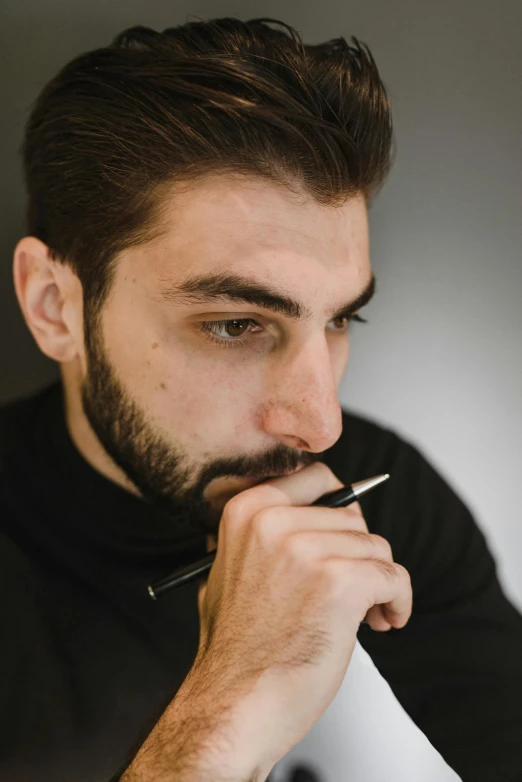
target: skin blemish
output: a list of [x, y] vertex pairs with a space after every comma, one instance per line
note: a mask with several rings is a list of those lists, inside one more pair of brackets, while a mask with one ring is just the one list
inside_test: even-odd
[[164, 390], [166, 390], [167, 389], [166, 384], [162, 382], [161, 384], [160, 382], [160, 387]]
[[160, 345], [158, 344], [160, 343], [156, 342], [154, 343], [153, 343], [151, 347], [152, 347], [153, 350], [157, 348]]

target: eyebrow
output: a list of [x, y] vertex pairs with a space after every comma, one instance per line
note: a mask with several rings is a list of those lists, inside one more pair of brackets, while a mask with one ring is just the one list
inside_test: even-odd
[[[206, 304], [228, 300], [235, 303], [250, 304], [267, 309], [293, 320], [305, 320], [311, 318], [313, 313], [306, 305], [266, 284], [240, 274], [217, 273], [190, 277], [177, 285], [165, 281], [161, 288], [159, 296], [161, 300], [178, 304]], [[368, 303], [375, 293], [376, 279], [372, 273], [371, 279], [360, 294], [330, 314], [330, 320], [349, 316]]]

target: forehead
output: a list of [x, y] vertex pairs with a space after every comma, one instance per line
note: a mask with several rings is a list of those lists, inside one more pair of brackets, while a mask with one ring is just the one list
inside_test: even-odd
[[369, 246], [367, 206], [361, 193], [340, 206], [327, 206], [319, 204], [303, 193], [294, 195], [281, 186], [267, 181], [229, 175], [209, 177], [197, 183], [175, 188], [164, 200], [161, 207], [163, 229], [159, 237], [146, 245], [132, 249], [129, 254], [135, 272], [147, 273], [160, 278], [207, 272], [214, 270], [243, 271], [250, 270], [269, 278], [274, 274], [280, 279], [295, 280], [295, 275], [301, 272], [323, 275], [331, 272], [339, 282], [339, 274], [348, 285], [351, 278], [354, 284], [369, 277]]

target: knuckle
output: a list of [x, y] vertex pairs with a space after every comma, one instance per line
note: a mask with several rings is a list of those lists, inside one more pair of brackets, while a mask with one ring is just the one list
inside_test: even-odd
[[321, 568], [320, 575], [322, 590], [328, 597], [334, 598], [346, 594], [346, 584], [353, 576], [356, 564], [353, 560], [336, 558], [334, 559], [329, 559], [321, 563]]
[[244, 518], [247, 512], [248, 504], [248, 500], [244, 497], [242, 491], [228, 500], [224, 507], [222, 517], [222, 521], [228, 524], [235, 524]]
[[398, 576], [405, 581], [407, 585], [411, 588], [411, 578], [408, 570], [402, 565], [398, 563], [395, 563], [395, 566], [398, 572]]
[[379, 553], [380, 553], [380, 559], [393, 560], [392, 547], [388, 540], [382, 536], [378, 534], [370, 534], [369, 537]]
[[386, 560], [382, 559], [375, 559], [374, 563], [377, 568], [387, 580], [391, 581], [395, 581], [399, 576], [399, 572], [395, 563], [391, 563]]
[[311, 561], [316, 555], [315, 547], [313, 541], [306, 534], [300, 533], [293, 533], [285, 539], [285, 548], [287, 553], [290, 557], [293, 560], [300, 563]]
[[347, 530], [343, 530], [343, 533], [351, 539], [355, 541], [359, 541], [363, 543], [367, 543], [369, 538], [369, 534], [362, 530], [349, 529]]
[[264, 508], [256, 513], [252, 518], [251, 523], [251, 529], [254, 536], [261, 542], [267, 542], [275, 538], [280, 528], [285, 516], [285, 509], [280, 507]]
[[365, 546], [365, 550], [371, 547], [373, 558], [378, 559], [393, 560], [392, 552], [390, 543], [383, 537], [377, 534], [371, 534], [363, 530], [345, 530], [346, 534], [357, 541], [359, 541]]

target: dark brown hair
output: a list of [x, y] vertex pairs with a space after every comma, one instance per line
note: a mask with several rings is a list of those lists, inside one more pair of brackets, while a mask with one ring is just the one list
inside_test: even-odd
[[336, 205], [361, 192], [369, 205], [391, 168], [393, 134], [389, 99], [369, 49], [352, 35], [353, 46], [342, 37], [316, 45], [305, 45], [296, 29], [278, 20], [223, 18], [191, 22], [159, 32], [139, 25], [117, 35], [109, 46], [84, 53], [65, 65], [40, 93], [28, 118], [21, 150], [28, 196], [27, 231], [49, 246], [53, 259], [70, 264], [82, 283], [87, 312], [98, 312], [109, 287], [115, 258], [122, 250], [155, 238], [164, 230], [162, 206], [173, 187], [212, 174], [235, 173], [266, 178], [287, 187], [292, 193], [312, 196], [318, 203]]

